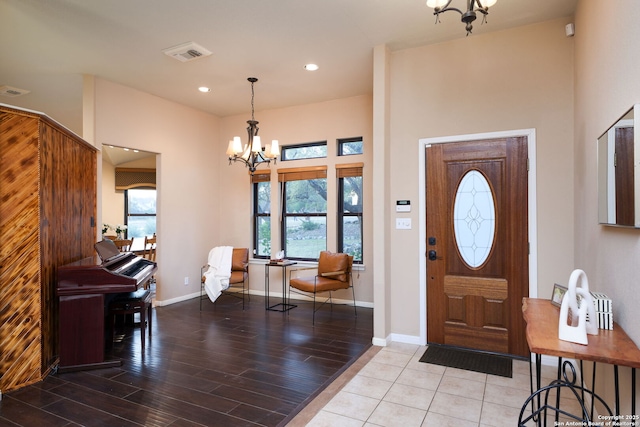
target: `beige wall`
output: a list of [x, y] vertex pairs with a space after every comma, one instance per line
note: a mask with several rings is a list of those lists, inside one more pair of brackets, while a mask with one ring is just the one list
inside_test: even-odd
[[[519, 28], [458, 39], [450, 42], [390, 53], [383, 47], [376, 47], [374, 98], [362, 97], [256, 113], [264, 140], [279, 138], [282, 144], [364, 135], [367, 148], [365, 183], [376, 182], [384, 188], [369, 187], [366, 194], [365, 269], [360, 276], [358, 300], [375, 302], [375, 337], [382, 341], [393, 335], [407, 339], [420, 334], [419, 266], [424, 256], [419, 251], [417, 208], [410, 213], [414, 228], [410, 232], [395, 230], [395, 199], [417, 201], [423, 189], [418, 187], [418, 140], [424, 138], [535, 128], [537, 135], [537, 288], [539, 297], [549, 296], [554, 282], [565, 283], [574, 267], [586, 270], [591, 287], [612, 296], [616, 323], [623, 326], [636, 343], [640, 343], [640, 320], [636, 279], [640, 274], [640, 231], [605, 227], [597, 224], [595, 143], [597, 136], [634, 103], [640, 102], [640, 58], [635, 55], [640, 37], [640, 3], [635, 0], [608, 2], [581, 0], [575, 18], [576, 36], [565, 38], [564, 26], [572, 17]], [[224, 156], [227, 140], [235, 135], [245, 136], [246, 114], [222, 119], [96, 78], [91, 106], [95, 109], [95, 134], [84, 136], [98, 145], [111, 144], [158, 152], [159, 299], [169, 303], [199, 292], [198, 271], [211, 247], [219, 244], [246, 245], [250, 238], [250, 195], [246, 170], [239, 165], [228, 166]], [[47, 111], [52, 117], [80, 133], [79, 114], [66, 121], [59, 112]], [[263, 267], [252, 264], [252, 290], [262, 290]], [[105, 183], [113, 177], [106, 171], [101, 178]], [[190, 277], [191, 285], [184, 286], [184, 277]], [[623, 413], [628, 413], [627, 402], [623, 402]]]
[[392, 148], [390, 142], [390, 73], [391, 53], [387, 46], [381, 45], [374, 48], [373, 75], [373, 90], [374, 94], [373, 111], [373, 144], [374, 148], [373, 167], [375, 172], [373, 181], [375, 192], [373, 203], [375, 213], [373, 220], [375, 232], [373, 236], [374, 248], [374, 264], [373, 279], [375, 308], [374, 309], [374, 333], [373, 344], [378, 345], [384, 345], [391, 328], [391, 305], [393, 289], [389, 286], [391, 269], [389, 256], [390, 252], [389, 244], [391, 229], [389, 222], [391, 216], [388, 207], [391, 202], [390, 195], [390, 161]]
[[[639, 343], [640, 335], [634, 279], [639, 274], [634, 260], [640, 253], [637, 231], [598, 226], [595, 184], [595, 140], [603, 130], [640, 98], [640, 84], [635, 77], [639, 60], [630, 54], [640, 37], [635, 21], [640, 17], [639, 5], [631, 0], [619, 0], [624, 13], [614, 13], [604, 5], [582, 0], [576, 19], [576, 37], [567, 39], [563, 29], [569, 18], [389, 54], [388, 63], [384, 55], [374, 71], [383, 73], [377, 84], [390, 99], [378, 108], [383, 119], [388, 113], [390, 127], [375, 135], [385, 141], [369, 161], [383, 170], [372, 170], [365, 165], [365, 174], [382, 173], [389, 192], [366, 193], [384, 200], [380, 203], [366, 201], [385, 208], [383, 228], [369, 226], [364, 235], [385, 243], [385, 248], [365, 248], [365, 271], [361, 279], [359, 300], [372, 301], [374, 292], [366, 286], [375, 282], [389, 301], [379, 301], [386, 309], [376, 310], [376, 338], [384, 339], [392, 335], [408, 338], [420, 335], [419, 267], [418, 213], [415, 208], [410, 215], [415, 228], [410, 232], [395, 230], [395, 199], [419, 199], [418, 140], [424, 138], [535, 128], [537, 139], [537, 288], [540, 298], [550, 294], [553, 282], [566, 283], [573, 268], [584, 268], [594, 288], [608, 293], [614, 300], [616, 320]], [[172, 248], [159, 253], [164, 301], [194, 292], [196, 288], [182, 285], [184, 275], [193, 278], [210, 247], [217, 244], [242, 245], [250, 239], [250, 196], [246, 171], [241, 165], [228, 166], [223, 154], [228, 139], [235, 135], [245, 136], [246, 115], [218, 119], [147, 95], [99, 81], [97, 111], [97, 141], [104, 144], [115, 138], [122, 145], [160, 152], [160, 240]], [[364, 135], [366, 141], [373, 141], [372, 106], [379, 104], [365, 96], [351, 99], [256, 113], [264, 140], [278, 138], [282, 144]], [[375, 250], [389, 254], [382, 280], [373, 278]], [[252, 264], [252, 288], [261, 291], [263, 268]], [[381, 152], [388, 156], [387, 161], [380, 161]]]
[[[102, 172], [101, 176], [102, 182], [102, 195], [101, 197], [102, 207], [101, 211], [102, 217], [100, 225], [107, 223], [113, 227], [119, 224], [124, 224], [124, 195], [122, 191], [118, 192], [115, 189], [115, 167], [109, 163], [103, 160], [102, 165]], [[114, 234], [113, 229], [106, 234]]]
[[[214, 116], [191, 109], [172, 102], [100, 79], [96, 79], [95, 88], [96, 128], [95, 133], [96, 145], [109, 144], [160, 153], [157, 157], [158, 248], [157, 259], [159, 269], [156, 277], [158, 285], [157, 299], [162, 302], [170, 302], [200, 292], [200, 267], [205, 260], [207, 252], [218, 240], [218, 185], [215, 165], [217, 161], [216, 143], [221, 121]], [[189, 277], [189, 285], [184, 285], [185, 277]]]
[[[192, 297], [199, 293], [200, 266], [206, 263], [208, 251], [217, 245], [251, 246], [251, 190], [247, 169], [241, 164], [229, 166], [225, 153], [229, 139], [236, 135], [246, 138], [246, 114], [221, 119], [100, 79], [96, 79], [96, 140], [100, 144], [110, 144], [159, 153], [157, 157], [158, 189], [158, 300], [162, 305]], [[304, 166], [314, 164], [328, 164], [329, 212], [336, 212], [336, 188], [335, 163], [364, 162], [365, 199], [364, 204], [365, 223], [364, 267], [355, 273], [356, 299], [370, 305], [373, 300], [370, 274], [372, 251], [372, 196], [372, 168], [367, 166], [372, 156], [371, 141], [371, 96], [360, 96], [346, 99], [256, 113], [263, 142], [278, 138], [281, 145], [322, 140], [328, 140], [330, 156], [326, 159], [279, 163], [272, 167], [273, 180], [277, 180], [276, 168]], [[107, 204], [123, 207], [122, 196], [113, 191], [113, 168], [103, 162], [101, 178], [103, 222], [117, 214]], [[363, 136], [366, 155], [336, 157], [336, 139]], [[264, 266], [260, 261], [251, 264], [251, 290], [260, 293], [264, 291]], [[336, 251], [336, 215], [328, 215], [328, 249]], [[272, 248], [280, 248], [278, 216], [273, 214]], [[272, 200], [278, 200], [277, 185], [273, 185]], [[184, 277], [190, 277], [190, 285], [184, 286]], [[278, 283], [279, 276], [271, 278]], [[351, 298], [345, 294], [336, 297]]]
[[459, 39], [451, 42], [394, 52], [391, 57], [390, 78], [390, 103], [391, 131], [388, 143], [391, 148], [390, 202], [386, 207], [389, 217], [390, 243], [387, 249], [390, 257], [390, 282], [385, 284], [391, 289], [391, 326], [384, 336], [376, 329], [376, 338], [384, 339], [391, 333], [408, 340], [419, 335], [421, 323], [419, 265], [424, 262], [424, 255], [418, 249], [419, 209], [411, 209], [413, 231], [395, 230], [395, 216], [394, 206], [395, 200], [410, 199], [415, 206], [424, 189], [417, 186], [420, 171], [418, 167], [418, 139], [534, 128], [537, 136], [537, 184], [538, 294], [543, 298], [549, 296], [554, 282], [566, 282], [574, 266], [573, 243], [573, 39], [566, 37], [563, 30], [569, 18], [519, 28]]
[[[596, 139], [625, 112], [635, 103], [640, 103], [640, 58], [637, 54], [640, 38], [640, 3], [635, 0], [617, 0], [613, 2], [597, 2], [581, 0], [576, 13], [575, 58], [575, 146], [575, 241], [576, 265], [582, 267], [588, 275], [590, 287], [607, 294], [613, 301], [614, 321], [624, 329], [636, 344], [640, 344], [640, 318], [638, 290], [638, 278], [640, 274], [640, 230], [617, 228], [599, 225], [597, 216], [596, 167]], [[620, 374], [623, 389], [629, 390], [629, 370], [623, 369]], [[623, 394], [621, 414], [630, 414], [628, 394]], [[611, 397], [612, 380], [610, 376], [605, 383]]]
[[[281, 145], [327, 139], [331, 145], [337, 138], [363, 135], [365, 139], [365, 183], [368, 187], [365, 209], [365, 246], [365, 267], [358, 279], [358, 301], [373, 302], [373, 281], [385, 290], [387, 301], [379, 301], [386, 309], [377, 310], [383, 317], [375, 337], [385, 339], [392, 334], [410, 339], [421, 334], [419, 264], [424, 261], [419, 253], [417, 200], [422, 189], [418, 188], [418, 139], [430, 137], [535, 128], [537, 133], [538, 237], [538, 291], [541, 296], [550, 294], [553, 283], [566, 281], [573, 267], [573, 146], [573, 40], [564, 36], [564, 26], [568, 18], [441, 44], [396, 52], [389, 55], [389, 68], [382, 78], [384, 85], [387, 80], [389, 129], [385, 148], [373, 154], [373, 100], [367, 96], [255, 113], [263, 140], [279, 139]], [[246, 169], [240, 165], [228, 166], [224, 154], [228, 140], [235, 135], [245, 136], [247, 114], [219, 119], [157, 98], [99, 80], [96, 106], [98, 142], [159, 152], [159, 199], [159, 242], [168, 239], [166, 233], [181, 241], [184, 229], [191, 230], [189, 237], [199, 249], [189, 250], [197, 261], [190, 261], [187, 269], [174, 256], [183, 257], [185, 242], [180, 242], [166, 263], [181, 265], [178, 272], [161, 276], [159, 300], [170, 300], [198, 292], [194, 282], [210, 248], [217, 244], [249, 245], [251, 234], [251, 200]], [[395, 200], [412, 199], [413, 231], [395, 230]], [[388, 186], [387, 192], [373, 192], [373, 159], [385, 151], [390, 172], [381, 174]], [[388, 271], [382, 279], [374, 279], [374, 250], [387, 252]], [[373, 226], [373, 197], [384, 197], [379, 205], [388, 219], [381, 228]], [[262, 292], [264, 270], [260, 264], [252, 264], [252, 290]], [[325, 161], [311, 160], [301, 164], [328, 163], [330, 167], [339, 159], [332, 155]], [[274, 215], [273, 248], [279, 248], [277, 219]], [[383, 248], [373, 248], [374, 235], [389, 243]], [[328, 245], [335, 248], [335, 235], [330, 228]], [[185, 141], [185, 122], [194, 122], [199, 126], [188, 126], [189, 135]], [[183, 282], [185, 276], [191, 277], [192, 285], [184, 287]], [[335, 186], [335, 177], [330, 174], [329, 186]], [[279, 163], [272, 170], [282, 167], [297, 166]], [[174, 167], [166, 174], [167, 161]], [[170, 184], [171, 196], [163, 189]], [[272, 198], [277, 199], [277, 185]], [[190, 207], [185, 213], [182, 204]]]
[[[364, 188], [364, 246], [363, 251], [364, 267], [354, 273], [356, 300], [370, 304], [373, 300], [372, 271], [373, 247], [372, 240], [373, 192], [371, 159], [372, 155], [372, 100], [370, 96], [360, 96], [338, 100], [280, 109], [255, 112], [255, 117], [259, 122], [260, 133], [263, 144], [277, 138], [281, 146], [292, 144], [327, 140], [328, 158], [281, 162], [270, 167], [272, 176], [272, 252], [280, 250], [280, 227], [277, 211], [278, 190], [276, 169], [317, 165], [327, 165], [328, 212], [327, 219], [327, 250], [336, 251], [337, 218], [335, 214], [337, 207], [337, 185], [335, 163], [364, 162], [363, 176]], [[252, 221], [251, 216], [252, 209], [248, 170], [240, 163], [229, 166], [225, 153], [228, 141], [237, 135], [246, 141], [246, 121], [251, 117], [247, 114], [223, 118], [219, 147], [216, 153], [217, 165], [216, 172], [219, 182], [224, 183], [220, 188], [220, 219], [224, 226], [220, 228], [220, 244], [236, 246], [251, 246]], [[364, 155], [337, 157], [336, 139], [363, 136]], [[251, 291], [264, 292], [264, 266], [260, 263], [251, 263]], [[271, 283], [280, 283], [279, 271], [272, 271]], [[351, 299], [350, 293], [336, 293], [337, 298]], [[270, 288], [270, 292], [279, 291], [279, 287]]]

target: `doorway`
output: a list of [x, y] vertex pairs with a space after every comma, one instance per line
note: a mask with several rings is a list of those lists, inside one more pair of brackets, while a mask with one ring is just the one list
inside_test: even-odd
[[[421, 318], [424, 322], [421, 334], [424, 343], [430, 342], [475, 348], [488, 351], [526, 356], [527, 351], [521, 309], [522, 296], [537, 297], [537, 277], [535, 197], [535, 129], [509, 132], [502, 132], [420, 140], [422, 174], [420, 188], [427, 189], [429, 177], [429, 152], [445, 154], [448, 160], [443, 181], [437, 184], [445, 196], [434, 203], [445, 208], [434, 216], [433, 200], [431, 214], [427, 213], [427, 190], [420, 200], [420, 222], [421, 258]], [[476, 190], [489, 189], [491, 203], [482, 209], [495, 210], [495, 227], [483, 230], [485, 238], [491, 236], [488, 241], [477, 245], [459, 244], [465, 237], [455, 236], [454, 206], [467, 206], [463, 196], [455, 196], [460, 184], [467, 185], [471, 182], [480, 183]], [[504, 185], [507, 176], [504, 167], [507, 156], [497, 152], [508, 149], [511, 140], [519, 140], [519, 171], [524, 177], [519, 187], [512, 190], [510, 181]], [[511, 216], [512, 222], [520, 223], [520, 236], [518, 242], [517, 264], [508, 261], [513, 258], [512, 248], [504, 246], [505, 233], [509, 233], [509, 239], [513, 238], [513, 228], [505, 228], [505, 209], [514, 203], [518, 204], [523, 210]], [[520, 198], [504, 199], [509, 192], [519, 193]], [[505, 275], [502, 268], [503, 264], [512, 266]], [[429, 228], [428, 218], [437, 229]], [[508, 292], [513, 284], [518, 290]], [[503, 245], [493, 245], [494, 239]], [[468, 158], [465, 153], [475, 153]], [[434, 151], [427, 147], [439, 147]], [[480, 215], [491, 216], [485, 212]]]
[[156, 197], [157, 165], [157, 153], [149, 152], [130, 148], [104, 145], [102, 152], [102, 181], [101, 196], [102, 200], [101, 209], [103, 223], [111, 228], [108, 233], [113, 234], [118, 225], [125, 226], [125, 236], [129, 239], [134, 238], [132, 251], [142, 251], [144, 247], [144, 236], [151, 237], [156, 232], [157, 208]]

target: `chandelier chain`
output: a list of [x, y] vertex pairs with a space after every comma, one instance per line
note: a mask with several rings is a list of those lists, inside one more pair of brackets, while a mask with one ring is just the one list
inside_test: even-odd
[[255, 121], [254, 114], [254, 83], [255, 82], [251, 81], [251, 112], [252, 116], [251, 117], [252, 121]]

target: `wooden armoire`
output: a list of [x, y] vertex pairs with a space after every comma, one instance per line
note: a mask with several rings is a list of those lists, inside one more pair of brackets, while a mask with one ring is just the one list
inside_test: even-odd
[[59, 351], [58, 332], [59, 311], [56, 290], [56, 267], [94, 255], [96, 206], [96, 175], [97, 149], [75, 134], [43, 114], [0, 104], [0, 391], [4, 393], [42, 380], [57, 364]]

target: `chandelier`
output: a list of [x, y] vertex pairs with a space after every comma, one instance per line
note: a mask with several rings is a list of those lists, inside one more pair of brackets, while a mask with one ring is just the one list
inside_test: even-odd
[[449, 7], [453, 0], [427, 0], [426, 5], [434, 9], [434, 15], [436, 15], [436, 23], [440, 22], [439, 17], [440, 14], [447, 11], [456, 11], [461, 14], [461, 21], [466, 24], [467, 37], [472, 31], [472, 24], [476, 19], [476, 12], [483, 13], [483, 23], [486, 22], [486, 17], [488, 14], [489, 7], [493, 6], [498, 0], [467, 0], [467, 8], [466, 12], [454, 7]]
[[251, 120], [246, 121], [249, 126], [247, 127], [248, 137], [247, 143], [243, 145], [240, 136], [235, 136], [229, 143], [226, 153], [229, 159], [229, 166], [233, 162], [243, 162], [252, 175], [258, 166], [263, 163], [269, 164], [273, 160], [275, 162], [280, 153], [278, 140], [273, 140], [271, 144], [267, 144], [266, 147], [262, 147], [260, 137], [258, 134], [259, 129], [257, 125], [260, 123], [254, 119], [254, 83], [259, 80], [253, 76], [247, 79], [251, 84]]

